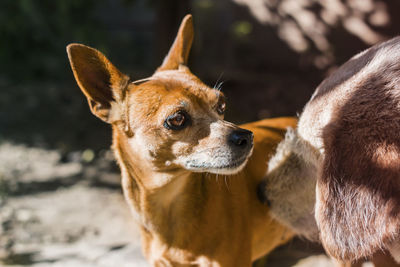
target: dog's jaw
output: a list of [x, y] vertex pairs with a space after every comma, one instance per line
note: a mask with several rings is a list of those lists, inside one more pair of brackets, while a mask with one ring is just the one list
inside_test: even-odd
[[241, 156], [237, 158], [232, 159], [231, 157], [227, 157], [228, 152], [220, 157], [216, 157], [202, 156], [194, 159], [190, 157], [188, 158], [182, 158], [176, 161], [175, 163], [181, 166], [185, 169], [192, 172], [211, 173], [221, 175], [232, 175], [236, 174], [242, 170], [246, 165], [248, 161], [252, 154], [253, 146], [250, 151]]

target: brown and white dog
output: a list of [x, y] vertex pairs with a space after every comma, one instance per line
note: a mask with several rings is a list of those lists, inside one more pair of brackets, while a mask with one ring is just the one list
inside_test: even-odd
[[239, 127], [223, 119], [225, 107], [223, 94], [218, 90], [207, 86], [191, 73], [186, 64], [193, 37], [192, 19], [190, 15], [184, 18], [175, 41], [163, 63], [151, 77], [133, 82], [116, 68], [105, 56], [95, 49], [79, 44], [69, 44], [67, 51], [76, 81], [87, 98], [92, 113], [113, 127], [113, 148], [122, 173], [122, 186], [126, 200], [141, 229], [142, 243], [145, 256], [153, 266], [251, 266], [251, 262], [293, 237], [292, 231], [271, 217], [268, 208], [259, 201], [256, 194], [256, 189], [266, 171], [266, 162], [284, 136], [287, 127], [295, 127], [297, 120], [293, 118], [270, 119], [243, 125]]
[[[263, 191], [266, 197], [271, 203], [271, 212], [275, 217], [296, 232], [312, 239], [320, 238], [327, 252], [335, 258], [345, 261], [353, 261], [360, 258], [369, 257], [382, 250], [388, 250], [396, 260], [400, 262], [400, 36], [381, 44], [374, 46], [352, 58], [329, 77], [321, 83], [302, 112], [297, 129], [288, 132], [283, 142], [279, 145], [276, 155], [270, 160], [268, 173], [264, 182]], [[315, 217], [319, 228], [319, 234], [314, 222], [313, 189], [316, 185]]]

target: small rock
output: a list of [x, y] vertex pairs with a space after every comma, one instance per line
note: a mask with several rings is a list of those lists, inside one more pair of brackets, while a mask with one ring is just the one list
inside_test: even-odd
[[21, 222], [27, 222], [32, 220], [33, 216], [32, 211], [28, 210], [21, 209], [23, 210], [18, 210], [16, 214], [16, 219]]
[[0, 219], [1, 221], [9, 218], [13, 217], [14, 210], [12, 208], [8, 207], [3, 207], [0, 212]]

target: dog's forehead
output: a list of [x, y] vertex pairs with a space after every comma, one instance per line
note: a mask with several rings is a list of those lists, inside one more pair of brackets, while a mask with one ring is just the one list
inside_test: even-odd
[[216, 99], [222, 94], [217, 90], [209, 87], [203, 83], [200, 79], [188, 71], [174, 70], [169, 70], [167, 71], [163, 71], [157, 72], [151, 77], [135, 81], [131, 83], [129, 91], [136, 96], [143, 94], [149, 99], [153, 96], [157, 98], [174, 96], [178, 98], [181, 97], [189, 96], [211, 100]]
[[169, 70], [156, 72], [150, 79], [157, 80], [162, 83], [169, 84], [173, 84], [177, 86], [182, 86], [186, 88], [189, 88], [205, 90], [209, 89], [209, 87], [204, 84], [198, 77], [192, 74], [189, 70], [185, 69], [186, 70]]
[[127, 91], [128, 95], [127, 99], [130, 112], [137, 114], [143, 114], [143, 116], [149, 118], [157, 113], [166, 115], [174, 110], [181, 108], [186, 110], [190, 110], [199, 108], [205, 111], [215, 106], [223, 94], [219, 91], [209, 87], [192, 74], [181, 71], [161, 71], [148, 78], [135, 81], [130, 84]]

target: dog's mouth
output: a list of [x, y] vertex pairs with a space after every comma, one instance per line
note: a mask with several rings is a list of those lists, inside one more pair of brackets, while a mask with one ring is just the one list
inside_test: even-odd
[[251, 148], [248, 152], [236, 157], [232, 159], [231, 157], [227, 156], [221, 156], [211, 157], [207, 160], [203, 160], [193, 159], [185, 162], [185, 168], [191, 171], [198, 172], [207, 172], [216, 174], [227, 175], [232, 175], [237, 173], [242, 170], [245, 166], [252, 153], [253, 149]]

